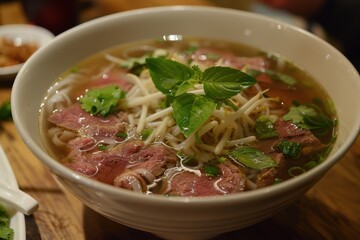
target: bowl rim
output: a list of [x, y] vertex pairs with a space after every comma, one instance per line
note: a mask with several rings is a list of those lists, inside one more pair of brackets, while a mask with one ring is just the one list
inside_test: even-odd
[[[84, 186], [93, 188], [118, 197], [125, 197], [134, 201], [142, 201], [146, 199], [147, 203], [177, 204], [182, 203], [185, 205], [200, 205], [204, 203], [214, 205], [252, 200], [259, 196], [264, 195], [271, 196], [276, 195], [284, 191], [291, 186], [299, 186], [306, 181], [308, 177], [316, 174], [320, 174], [319, 178], [339, 159], [345, 154], [347, 150], [354, 142], [360, 131], [360, 118], [358, 122], [358, 126], [343, 143], [338, 149], [321, 164], [297, 177], [290, 179], [278, 184], [250, 191], [231, 194], [223, 196], [189, 197], [178, 196], [174, 197], [159, 195], [147, 195], [143, 193], [138, 193], [123, 189], [118, 188], [81, 175], [69, 169], [51, 157], [36, 144], [20, 123], [21, 121], [16, 111], [14, 111], [13, 116], [15, 124], [23, 140], [32, 151], [52, 172], [57, 174], [73, 182], [80, 183]], [[277, 19], [255, 13], [235, 9], [207, 6], [192, 6], [177, 5], [173, 6], [169, 6], [151, 7], [126, 11], [112, 14], [97, 18], [81, 24], [59, 35], [43, 49], [39, 49], [31, 58], [37, 58], [38, 55], [43, 55], [47, 48], [51, 47], [62, 41], [70, 36], [75, 35], [80, 30], [89, 28], [92, 24], [105, 24], [111, 21], [118, 21], [123, 18], [132, 17], [142, 14], [149, 14], [160, 13], [164, 11], [176, 12], [191, 11], [205, 11], [210, 13], [235, 14], [242, 14], [247, 17], [254, 18], [279, 24], [296, 33], [301, 34], [319, 41], [332, 51], [343, 56], [337, 49], [325, 41], [305, 30], [289, 24]], [[15, 93], [19, 87], [20, 83], [18, 79], [22, 77], [24, 68], [22, 68], [19, 73], [14, 83], [13, 88]], [[12, 94], [12, 105], [13, 109], [20, 109], [16, 104], [15, 94]], [[357, 72], [350, 62], [344, 57], [347, 61], [350, 69], [355, 75]], [[27, 66], [31, 63], [29, 61], [24, 64]]]

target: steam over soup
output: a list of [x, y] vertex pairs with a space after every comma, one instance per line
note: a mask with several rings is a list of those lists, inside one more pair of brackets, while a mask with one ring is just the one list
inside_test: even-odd
[[336, 134], [336, 116], [330, 100], [321, 87], [305, 72], [275, 54], [261, 52], [250, 47], [228, 42], [189, 38], [174, 41], [166, 40], [143, 41], [115, 47], [85, 59], [62, 75], [49, 90], [41, 110], [41, 122], [43, 138], [51, 154], [68, 167], [93, 179], [122, 188], [149, 194], [192, 196], [222, 195], [251, 190], [278, 183], [297, 176], [321, 163], [329, 153]]

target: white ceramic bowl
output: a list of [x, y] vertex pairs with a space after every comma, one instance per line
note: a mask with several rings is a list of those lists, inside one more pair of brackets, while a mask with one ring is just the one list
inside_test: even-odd
[[[3, 38], [13, 39], [13, 40], [23, 44], [26, 43], [36, 43], [39, 48], [43, 46], [53, 39], [54, 35], [49, 31], [41, 27], [33, 25], [25, 24], [12, 24], [8, 25], [4, 25], [0, 26], [0, 39]], [[19, 71], [23, 64], [17, 64], [12, 66], [4, 67], [0, 67], [0, 78], [5, 78], [14, 77]]]
[[[360, 121], [360, 108], [350, 107], [360, 101], [360, 82], [359, 75], [349, 61], [337, 50], [322, 40], [302, 30], [281, 22], [262, 16], [234, 10], [203, 7], [195, 7], [173, 6], [130, 11], [104, 17], [85, 23], [58, 36], [49, 44], [36, 53], [21, 69], [14, 83], [12, 95], [12, 105], [14, 121], [25, 142], [38, 158], [45, 164], [61, 183], [88, 206], [108, 218], [130, 227], [150, 232], [167, 239], [205, 239], [221, 233], [245, 227], [263, 220], [291, 204], [312, 187], [344, 154], [352, 144], [359, 131]], [[338, 114], [339, 130], [334, 149], [327, 160], [320, 165], [300, 176], [272, 186], [257, 190], [220, 197], [191, 198], [180, 197], [149, 196], [109, 186], [82, 176], [66, 168], [47, 154], [40, 139], [38, 117], [40, 104], [49, 86], [63, 71], [89, 55], [118, 44], [135, 40], [153, 38], [171, 34], [178, 34], [227, 40], [243, 43], [267, 51], [275, 52], [284, 56], [314, 76], [325, 89], [333, 100]]]

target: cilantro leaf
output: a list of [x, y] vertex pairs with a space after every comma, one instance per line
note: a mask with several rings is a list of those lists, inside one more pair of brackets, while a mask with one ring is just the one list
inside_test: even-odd
[[331, 119], [321, 112], [318, 112], [316, 109], [306, 105], [300, 105], [293, 107], [291, 107], [289, 112], [282, 117], [286, 121], [292, 121], [296, 125], [301, 128], [310, 130], [315, 133], [321, 135], [331, 132], [335, 124]]
[[255, 84], [256, 80], [249, 75], [239, 70], [227, 67], [222, 67], [218, 66], [216, 67], [211, 67], [205, 70], [202, 77], [202, 82], [204, 82], [204, 88], [206, 95], [213, 99], [220, 100], [227, 99], [237, 94], [246, 88]]
[[242, 146], [230, 152], [230, 156], [235, 160], [245, 166], [249, 168], [260, 170], [266, 168], [277, 167], [277, 163], [269, 156], [265, 154], [257, 149], [253, 147], [247, 146]]
[[198, 95], [187, 93], [175, 97], [173, 104], [173, 116], [176, 122], [183, 134], [187, 137], [196, 131], [212, 114], [216, 107], [216, 103], [207, 97], [205, 96]]
[[299, 127], [306, 129], [309, 129], [304, 121], [304, 117], [306, 116], [311, 117], [309, 116], [313, 117], [317, 115], [317, 113], [314, 108], [309, 107], [305, 105], [297, 105], [299, 106], [291, 107], [288, 113], [283, 116], [283, 119], [286, 121], [291, 121], [296, 125]]
[[13, 239], [14, 234], [14, 230], [11, 228], [10, 227], [10, 217], [7, 213], [4, 207], [5, 206], [0, 205], [0, 239], [3, 240], [9, 240]]
[[105, 117], [114, 112], [119, 101], [121, 99], [125, 97], [125, 93], [116, 85], [109, 85], [111, 86], [106, 86], [102, 88], [91, 89], [79, 100], [81, 104], [82, 109], [87, 112], [94, 115], [98, 115], [102, 117]]

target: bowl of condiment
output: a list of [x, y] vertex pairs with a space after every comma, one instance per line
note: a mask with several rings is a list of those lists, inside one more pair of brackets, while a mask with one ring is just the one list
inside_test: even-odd
[[54, 36], [52, 33], [44, 28], [38, 26], [27, 24], [11, 24], [0, 26], [0, 77], [5, 78], [14, 77], [20, 69], [24, 62], [37, 50], [41, 47], [48, 43]]
[[59, 35], [24, 64], [15, 80], [11, 99], [14, 122], [25, 143], [44, 165], [48, 167], [58, 181], [87, 206], [114, 221], [168, 239], [205, 239], [257, 223], [284, 209], [308, 191], [349, 149], [359, 132], [360, 110], [348, 108], [355, 102], [360, 101], [360, 78], [353, 65], [335, 48], [323, 40], [301, 29], [274, 19], [252, 13], [235, 10], [207, 7], [172, 6], [140, 9], [107, 16], [84, 23]]

